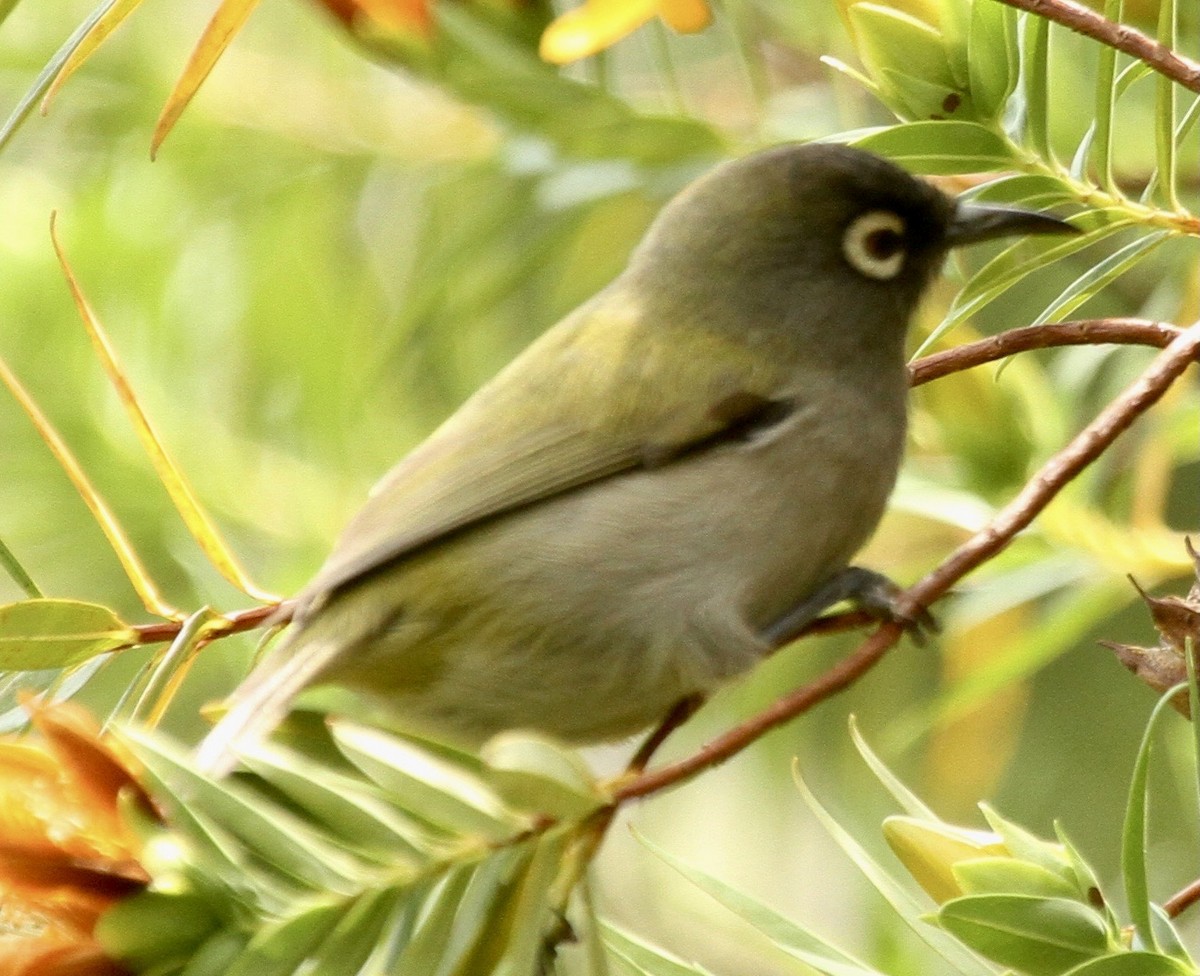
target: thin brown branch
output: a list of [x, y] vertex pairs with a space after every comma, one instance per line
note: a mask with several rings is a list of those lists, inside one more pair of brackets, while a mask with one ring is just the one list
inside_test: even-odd
[[937, 568], [905, 594], [915, 607], [925, 607], [941, 596], [964, 575], [1005, 548], [1015, 535], [1026, 527], [1060, 490], [1101, 454], [1139, 416], [1160, 399], [1173, 382], [1200, 354], [1200, 327], [1200, 323], [1180, 332], [1135, 381], [1118, 397], [1106, 406], [1095, 419], [1062, 450], [1052, 457], [1005, 508], [982, 530], [974, 535]]
[[1162, 906], [1165, 913], [1169, 918], [1176, 918], [1184, 911], [1200, 900], [1200, 878], [1193, 881], [1170, 897]]
[[[210, 636], [210, 640], [236, 633], [256, 629], [269, 622], [282, 624], [290, 620], [293, 608], [293, 601], [285, 601], [278, 604], [266, 604], [225, 615], [223, 624], [215, 626]], [[178, 636], [184, 622], [167, 620], [132, 627], [138, 638], [131, 646], [170, 642]]]
[[1008, 5], [1052, 21], [1134, 57], [1164, 76], [1192, 91], [1200, 93], [1200, 64], [1179, 54], [1132, 27], [1109, 20], [1100, 14], [1073, 0], [999, 0]]
[[[970, 538], [935, 569], [902, 596], [900, 609], [909, 617], [932, 604], [965, 575], [1004, 549], [1083, 469], [1102, 454], [1131, 423], [1157, 401], [1189, 364], [1200, 357], [1200, 323], [1180, 332], [1139, 377], [1062, 450], [1052, 457], [990, 524]], [[898, 623], [884, 623], [849, 656], [811, 682], [780, 698], [765, 711], [730, 729], [688, 757], [625, 782], [613, 792], [616, 804], [648, 795], [683, 782], [737, 754], [771, 730], [787, 722], [850, 685], [872, 668], [899, 639], [904, 631]]]
[[1043, 348], [1087, 344], [1133, 344], [1164, 348], [1180, 334], [1180, 328], [1163, 323], [1133, 318], [1110, 318], [1037, 325], [1010, 330], [978, 341], [964, 344], [922, 358], [910, 366], [910, 384], [915, 387], [949, 374], [1001, 359], [1017, 353]]

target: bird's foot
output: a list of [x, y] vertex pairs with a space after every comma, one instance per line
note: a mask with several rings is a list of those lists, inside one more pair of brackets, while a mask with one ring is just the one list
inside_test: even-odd
[[835, 604], [849, 600], [874, 618], [899, 624], [920, 647], [928, 635], [940, 629], [934, 616], [924, 607], [912, 607], [902, 600], [903, 590], [885, 575], [861, 567], [851, 566], [842, 570], [779, 620], [764, 630], [763, 637], [777, 647], [799, 636], [805, 628]]

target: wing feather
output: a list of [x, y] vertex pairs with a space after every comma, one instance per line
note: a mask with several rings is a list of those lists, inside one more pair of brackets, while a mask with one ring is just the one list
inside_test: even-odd
[[300, 599], [301, 613], [333, 593], [440, 539], [471, 526], [622, 472], [672, 462], [729, 437], [744, 438], [759, 423], [781, 418], [781, 401], [771, 395], [779, 386], [778, 365], [753, 361], [744, 347], [728, 339], [689, 329], [690, 355], [680, 355], [677, 338], [660, 324], [648, 330], [629, 296], [610, 289], [542, 336], [382, 479]]

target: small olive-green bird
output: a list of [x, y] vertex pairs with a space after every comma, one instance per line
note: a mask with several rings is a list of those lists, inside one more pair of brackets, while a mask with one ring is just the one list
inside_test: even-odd
[[1026, 211], [962, 205], [888, 161], [850, 147], [812, 144], [781, 146], [722, 165], [689, 186], [664, 208], [616, 280], [541, 336], [382, 479], [297, 602], [290, 630], [230, 699], [228, 711], [201, 746], [200, 762], [214, 772], [228, 769], [238, 748], [270, 732], [302, 689], [325, 682], [348, 686], [382, 702], [406, 723], [459, 741], [476, 742], [507, 728], [537, 729], [577, 743], [626, 736], [660, 719], [676, 702], [742, 673], [825, 609], [847, 598], [886, 615], [893, 589], [884, 577], [848, 564], [880, 520], [901, 460], [906, 424], [905, 334], [915, 306], [951, 247], [1008, 234], [1070, 232], [1059, 219]]

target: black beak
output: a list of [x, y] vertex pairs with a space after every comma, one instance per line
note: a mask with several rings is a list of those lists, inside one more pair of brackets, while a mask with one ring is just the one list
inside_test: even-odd
[[1080, 230], [1062, 219], [1043, 213], [1013, 208], [967, 204], [959, 204], [946, 233], [947, 246], [953, 247], [1011, 235], [1046, 234], [1080, 234]]

